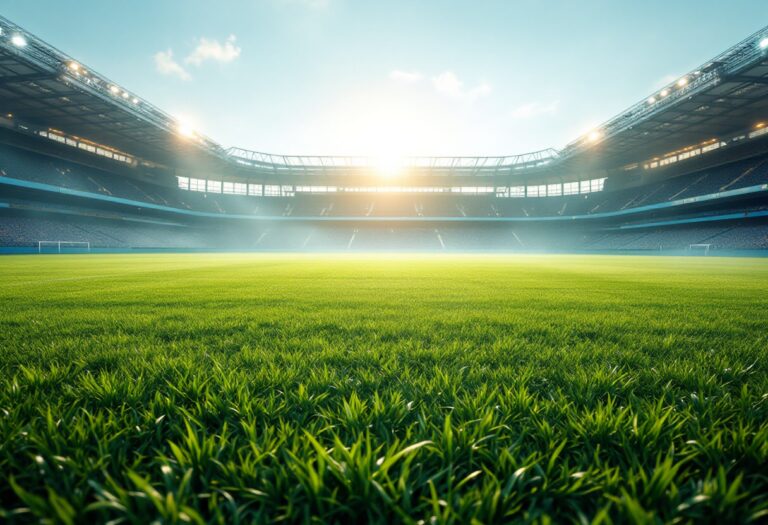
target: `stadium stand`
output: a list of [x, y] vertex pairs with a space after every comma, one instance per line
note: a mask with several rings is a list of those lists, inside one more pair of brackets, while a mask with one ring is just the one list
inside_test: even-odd
[[0, 222], [0, 246], [13, 247], [36, 247], [39, 241], [52, 241], [89, 242], [93, 247], [102, 248], [131, 249], [156, 249], [160, 248], [203, 249], [210, 246], [209, 240], [210, 236], [186, 227], [177, 227], [155, 224], [145, 224], [123, 220], [107, 220], [81, 217], [76, 219], [49, 218], [22, 216], [3, 216]]
[[627, 250], [632, 251], [678, 251], [687, 249], [696, 244], [708, 244], [716, 250], [760, 250], [768, 248], [768, 225], [764, 224], [753, 225], [740, 223], [716, 226], [693, 226], [669, 228], [651, 229], [641, 231], [621, 232], [606, 232], [586, 243], [586, 247], [599, 251]]
[[623, 190], [555, 197], [499, 198], [492, 195], [458, 196], [449, 193], [419, 194], [415, 197], [407, 193], [369, 193], [297, 194], [292, 197], [257, 197], [186, 191], [109, 174], [97, 169], [18, 150], [7, 146], [0, 146], [0, 177], [40, 183], [46, 185], [174, 208], [224, 214], [299, 217], [548, 217], [568, 215], [582, 215], [634, 209], [638, 207], [756, 186], [768, 183], [768, 156], [764, 155], [672, 178], [657, 184], [650, 184]]
[[[764, 154], [655, 182], [622, 189], [566, 196], [506, 198], [493, 195], [455, 195], [451, 193], [298, 193], [291, 197], [241, 196], [188, 191], [172, 186], [155, 184], [5, 145], [0, 147], [0, 186], [7, 190], [7, 181], [35, 182], [46, 186], [14, 187], [13, 197], [21, 196], [46, 212], [46, 201], [64, 200], [69, 207], [67, 220], [48, 214], [45, 219], [13, 216], [12, 210], [24, 208], [15, 200], [1, 219], [0, 245], [8, 247], [34, 247], [39, 240], [50, 239], [89, 242], [94, 248], [137, 249], [361, 250], [613, 250], [624, 251], [681, 250], [695, 243], [711, 242], [715, 250], [765, 249], [765, 225], [737, 227], [719, 225], [659, 228], [649, 231], [606, 232], [578, 241], [559, 239], [542, 229], [532, 238], [529, 229], [511, 225], [500, 231], [481, 225], [460, 229], [446, 221], [498, 220], [549, 221], [596, 217], [615, 212], [626, 214], [656, 205], [735, 190], [757, 188], [768, 183], [768, 158]], [[156, 206], [163, 217], [195, 212], [230, 218], [294, 219], [301, 222], [290, 225], [277, 223], [247, 227], [248, 235], [240, 234], [241, 226], [230, 224], [225, 228], [189, 223], [177, 216], [178, 226], [105, 218], [92, 218], [92, 209], [122, 209], [123, 218], [141, 218], [144, 205]], [[766, 204], [727, 205], [715, 198], [715, 209], [702, 212], [705, 217], [714, 213], [766, 213]], [[363, 221], [379, 219], [431, 220], [432, 224], [354, 224], [354, 218]], [[126, 199], [130, 204], [99, 200], [95, 197]], [[66, 196], [56, 193], [61, 188], [83, 192]], [[549, 230], [569, 229], [570, 224], [558, 224]], [[326, 224], [313, 225], [313, 221], [330, 221]], [[334, 223], [333, 219], [345, 219], [346, 223]], [[224, 235], [221, 229], [239, 233]], [[73, 221], [72, 214], [82, 216]]]

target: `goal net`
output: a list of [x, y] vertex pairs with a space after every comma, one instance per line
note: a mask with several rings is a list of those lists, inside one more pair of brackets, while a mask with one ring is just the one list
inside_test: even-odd
[[689, 252], [693, 255], [705, 255], [703, 256], [709, 255], [710, 247], [711, 249], [711, 244], [689, 244]]
[[91, 251], [90, 242], [60, 241], [38, 241], [38, 253], [88, 253]]

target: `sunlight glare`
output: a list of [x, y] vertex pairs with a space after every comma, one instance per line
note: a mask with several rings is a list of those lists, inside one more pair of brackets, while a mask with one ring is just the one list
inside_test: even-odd
[[393, 155], [388, 155], [386, 156], [379, 156], [375, 158], [373, 163], [377, 173], [383, 178], [390, 179], [397, 177], [401, 174], [404, 166], [404, 160], [402, 157]]

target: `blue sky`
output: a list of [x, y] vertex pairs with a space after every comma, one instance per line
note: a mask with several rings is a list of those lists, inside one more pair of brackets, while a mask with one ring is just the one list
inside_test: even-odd
[[127, 3], [101, 0], [0, 0], [0, 13], [224, 145], [288, 154], [436, 155], [481, 155], [512, 154], [563, 145], [688, 71], [768, 23], [767, 0], [583, 0], [376, 0], [133, 0]]

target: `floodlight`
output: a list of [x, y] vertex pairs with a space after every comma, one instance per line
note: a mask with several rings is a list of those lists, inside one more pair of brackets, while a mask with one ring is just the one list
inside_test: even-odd
[[129, 94], [127, 92], [123, 92], [122, 95], [123, 98], [125, 99], [129, 98]]
[[113, 86], [110, 87], [110, 92], [112, 92], [114, 94], [118, 94], [120, 90], [119, 89], [118, 87], [113, 85]]
[[678, 87], [684, 87], [686, 84], [687, 86], [688, 81], [687, 77], [680, 78], [677, 82]]
[[760, 49], [764, 49], [768, 48], [768, 37], [764, 38], [759, 42], [759, 45]]
[[189, 125], [182, 123], [178, 123], [177, 130], [179, 134], [186, 138], [192, 138], [195, 136], [195, 132]]
[[21, 48], [21, 47], [25, 47], [27, 45], [27, 41], [25, 37], [19, 34], [16, 34], [11, 37], [11, 43], [15, 46]]
[[139, 103], [139, 99], [134, 97], [132, 101], [134, 104], [138, 104]]
[[78, 63], [74, 62], [70, 62], [68, 65], [68, 67], [71, 71], [76, 72], [77, 72], [80, 70], [80, 66]]
[[666, 97], [669, 93], [669, 89], [664, 88], [660, 93], [661, 98], [662, 97]]
[[758, 122], [755, 126], [756, 129], [761, 129], [765, 127], [766, 126], [765, 122]]
[[587, 137], [588, 141], [593, 143], [596, 142], [602, 138], [602, 136], [601, 132], [597, 130], [594, 130], [589, 133]]
[[656, 102], [656, 98], [653, 96], [652, 96], [647, 99], [647, 100], [649, 104], [652, 104]]

